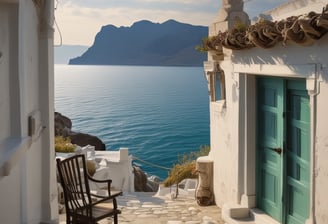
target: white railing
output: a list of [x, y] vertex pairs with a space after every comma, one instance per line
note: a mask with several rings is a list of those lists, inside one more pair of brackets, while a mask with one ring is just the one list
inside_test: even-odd
[[[85, 154], [86, 160], [90, 161], [94, 161], [96, 169], [93, 177], [96, 179], [112, 179], [112, 188], [126, 192], [134, 192], [134, 177], [132, 163], [132, 156], [128, 156], [128, 148], [121, 148], [117, 151], [98, 151], [94, 150], [94, 146], [87, 145], [87, 146], [77, 149], [75, 153], [56, 153], [56, 157], [59, 158], [64, 159], [75, 154]], [[96, 191], [106, 186], [104, 186], [90, 182], [90, 189]]]

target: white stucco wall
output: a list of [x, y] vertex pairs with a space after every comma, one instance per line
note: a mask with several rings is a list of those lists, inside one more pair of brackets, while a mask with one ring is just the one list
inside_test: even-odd
[[[214, 102], [210, 104], [210, 117], [211, 139], [211, 146], [210, 157], [215, 159], [214, 168], [214, 190], [221, 193], [215, 195], [217, 204], [221, 204], [226, 201], [233, 199], [236, 200], [237, 186], [236, 184], [238, 176], [238, 170], [236, 164], [238, 161], [238, 106], [238, 97], [239, 93], [237, 92], [235, 80], [226, 77], [226, 100]], [[223, 66], [227, 75], [229, 72], [229, 67], [225, 68]], [[220, 172], [220, 170], [224, 170], [226, 172]]]
[[[314, 175], [315, 179], [314, 188], [315, 210], [316, 217], [317, 223], [328, 223], [328, 195], [327, 191], [328, 187], [328, 165], [327, 161], [328, 157], [328, 134], [327, 130], [328, 124], [328, 116], [327, 118], [328, 109], [327, 101], [328, 95], [328, 68], [326, 65], [322, 71], [323, 79], [324, 81], [320, 83], [320, 93], [317, 98], [317, 103], [316, 107], [317, 113], [316, 125], [315, 146], [315, 159], [314, 157], [315, 166]], [[327, 59], [326, 64], [328, 63]]]
[[[248, 50], [236, 51], [224, 50], [226, 56], [224, 61], [217, 61], [225, 72], [226, 92], [226, 101], [210, 102], [211, 146], [210, 156], [214, 161], [214, 190], [216, 203], [221, 207], [228, 205], [232, 207], [255, 207], [255, 180], [255, 133], [256, 117], [250, 113], [255, 111], [254, 105], [255, 97], [254, 93], [255, 85], [254, 80], [257, 75], [267, 75], [287, 78], [291, 77], [308, 79], [307, 88], [310, 96], [311, 118], [311, 175], [313, 179], [311, 183], [311, 209], [309, 223], [328, 224], [328, 196], [327, 192], [328, 186], [328, 134], [327, 130], [328, 124], [328, 106], [327, 102], [328, 94], [328, 37], [327, 35], [310, 46], [301, 46], [288, 42], [286, 46], [281, 43], [270, 49], [253, 48]], [[318, 1], [313, 1], [314, 7], [310, 4], [308, 8], [300, 11], [309, 11], [317, 9], [320, 13], [323, 7], [318, 7]], [[294, 11], [290, 9], [284, 16], [290, 16]], [[247, 94], [253, 98], [245, 97]], [[325, 6], [322, 1], [320, 6]], [[245, 84], [248, 82], [254, 84]]]
[[[36, 7], [33, 1], [0, 1], [0, 110], [1, 116], [0, 121], [1, 125], [0, 132], [0, 223], [12, 224], [23, 223], [31, 224], [56, 222], [58, 218], [57, 194], [55, 168], [55, 156], [53, 144], [53, 118], [54, 111], [53, 76], [53, 32], [52, 28], [53, 12], [53, 1], [40, 1], [41, 8]], [[34, 131], [28, 131], [32, 123], [35, 127]], [[29, 118], [33, 118], [34, 122], [29, 122]]]

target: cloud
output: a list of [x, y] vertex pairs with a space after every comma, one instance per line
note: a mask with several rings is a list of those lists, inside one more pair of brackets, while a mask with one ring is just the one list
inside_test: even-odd
[[178, 0], [180, 1], [172, 0], [59, 0], [57, 1], [61, 4], [65, 4], [74, 2], [74, 4], [84, 7], [93, 8], [100, 8], [117, 7], [121, 7], [128, 6], [136, 8], [137, 7], [141, 7], [150, 6], [150, 4], [159, 5], [157, 4], [166, 5], [169, 3], [174, 6], [175, 5], [180, 5], [184, 4], [187, 5], [192, 5], [205, 6], [209, 4], [213, 4], [214, 3], [218, 5], [221, 5], [221, 0]]
[[[249, 14], [251, 18], [255, 16], [259, 15], [259, 14], [278, 6], [289, 1], [290, 0], [264, 0], [266, 1], [260, 0], [252, 0], [254, 1], [250, 1], [244, 4], [244, 10]], [[261, 2], [262, 1], [264, 2]]]
[[182, 0], [178, 1], [174, 0], [137, 0], [138, 2], [151, 3], [175, 3], [184, 4], [201, 5], [207, 4], [213, 1], [211, 0]]
[[[158, 9], [136, 8], [126, 7], [104, 8], [96, 8], [82, 7], [68, 1], [58, 6], [55, 15], [56, 20], [62, 35], [63, 43], [64, 44], [84, 45], [91, 46], [94, 40], [95, 35], [99, 32], [102, 26], [110, 24], [117, 26], [131, 26], [134, 22], [145, 19], [154, 22], [163, 22], [169, 19], [174, 19], [181, 22], [197, 25], [203, 25], [208, 26], [215, 17], [215, 13], [209, 13], [200, 11], [191, 13], [187, 11], [183, 11], [171, 9]], [[55, 30], [55, 44], [59, 44], [59, 33], [57, 29], [57, 33]]]

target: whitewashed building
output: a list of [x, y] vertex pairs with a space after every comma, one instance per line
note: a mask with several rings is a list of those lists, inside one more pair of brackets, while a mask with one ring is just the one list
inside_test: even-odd
[[28, 224], [45, 223], [58, 223], [57, 189], [54, 144], [54, 83], [53, 42], [54, 0], [0, 0], [0, 223], [7, 224], [13, 224], [24, 223]]
[[[327, 11], [321, 15], [328, 2], [319, 0], [295, 0], [270, 11], [272, 21], [288, 22], [288, 17], [307, 14], [306, 16], [294, 18], [293, 23], [280, 30], [280, 39], [272, 29], [271, 36], [262, 36], [258, 33], [248, 33], [248, 40], [254, 40], [252, 45], [245, 46], [243, 40], [231, 38], [222, 45], [231, 45], [232, 50], [225, 47], [210, 51], [208, 61], [203, 64], [209, 84], [210, 98], [211, 151], [209, 157], [213, 161], [214, 169], [213, 185], [216, 204], [222, 208], [222, 216], [227, 223], [255, 223], [260, 224], [271, 223], [324, 224], [328, 223], [328, 116], [328, 36], [326, 32], [328, 21]], [[223, 1], [223, 6], [209, 32], [209, 37], [233, 28], [234, 24], [249, 23], [248, 17], [243, 11], [243, 1]], [[291, 40], [291, 36], [298, 38], [296, 42]], [[306, 34], [302, 33], [300, 29], [306, 30]]]

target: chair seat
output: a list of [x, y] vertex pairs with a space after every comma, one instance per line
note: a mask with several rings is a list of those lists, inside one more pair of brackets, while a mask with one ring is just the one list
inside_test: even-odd
[[[101, 220], [106, 217], [108, 217], [117, 214], [121, 214], [121, 211], [117, 209], [115, 211], [112, 200], [108, 200], [100, 203], [94, 204], [92, 207], [92, 219], [93, 221], [97, 221]], [[78, 217], [78, 220], [82, 223], [86, 222], [90, 219], [85, 219], [86, 208], [80, 208], [76, 213]]]
[[[93, 196], [96, 195], [103, 197], [108, 197], [108, 190], [106, 189], [98, 189], [100, 190], [90, 191], [90, 192]], [[116, 190], [111, 190], [110, 192], [111, 198], [118, 197], [116, 196], [120, 196], [122, 195], [122, 191]]]
[[111, 200], [107, 200], [109, 201], [102, 202], [97, 204], [93, 206], [93, 216], [96, 217], [100, 217], [104, 215], [109, 213], [114, 214], [116, 211], [116, 214], [121, 214], [121, 210], [116, 209], [118, 210], [115, 211], [113, 207], [113, 204]]

